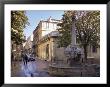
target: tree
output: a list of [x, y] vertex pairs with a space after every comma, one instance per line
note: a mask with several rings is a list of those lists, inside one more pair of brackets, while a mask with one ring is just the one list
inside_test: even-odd
[[90, 45], [95, 46], [97, 48], [99, 46], [100, 36], [100, 11], [85, 11], [83, 15], [78, 19], [77, 18], [76, 25], [77, 39], [79, 43], [80, 43], [84, 50], [84, 52], [85, 58], [84, 56], [86, 62], [87, 60], [87, 55], [88, 51], [87, 53], [87, 47]]
[[23, 30], [26, 26], [28, 23], [29, 25], [28, 20], [28, 19], [25, 13], [27, 12], [23, 11], [11, 11], [11, 40], [15, 43], [17, 44], [21, 44], [24, 39], [23, 36], [24, 36], [23, 31]]
[[71, 37], [72, 21], [72, 16], [75, 16], [76, 20], [74, 21], [76, 26], [76, 32], [77, 36], [76, 34], [77, 38], [76, 39], [78, 43], [82, 46], [84, 50], [85, 60], [87, 60], [87, 47], [90, 45], [97, 47], [99, 46], [100, 36], [100, 11], [65, 11], [65, 12], [62, 19], [62, 23], [60, 23], [57, 25], [61, 27], [58, 30], [60, 34], [59, 38], [58, 39], [58, 43], [60, 47], [64, 47], [68, 46], [71, 42]]
[[63, 17], [62, 18], [62, 22], [57, 24], [60, 28], [58, 28], [58, 29], [60, 36], [58, 38], [58, 47], [67, 47], [71, 42], [71, 34], [72, 20], [72, 11], [65, 11]]

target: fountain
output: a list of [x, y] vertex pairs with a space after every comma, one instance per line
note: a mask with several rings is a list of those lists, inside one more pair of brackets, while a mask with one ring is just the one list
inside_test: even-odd
[[72, 31], [71, 29], [72, 33], [72, 36], [71, 43], [65, 50], [65, 54], [67, 58], [67, 62], [68, 61], [70, 66], [76, 66], [80, 64], [81, 63], [81, 59], [83, 59], [83, 55], [84, 57], [83, 52], [83, 51], [76, 43], [76, 34], [75, 27], [76, 29], [75, 24], [75, 16], [73, 16], [72, 19]]
[[80, 49], [76, 43], [76, 39], [75, 24], [75, 16], [73, 16], [72, 21], [73, 22], [72, 25], [72, 36], [71, 45], [68, 46], [65, 50], [65, 54], [67, 58], [67, 65], [66, 63], [64, 67], [63, 63], [61, 67], [61, 64], [60, 67], [58, 63], [57, 65], [51, 64], [49, 67], [49, 74], [53, 76], [53, 75], [58, 76], [81, 76], [81, 67], [82, 69], [81, 65], [81, 61], [80, 61], [83, 57], [83, 52], [81, 48]]

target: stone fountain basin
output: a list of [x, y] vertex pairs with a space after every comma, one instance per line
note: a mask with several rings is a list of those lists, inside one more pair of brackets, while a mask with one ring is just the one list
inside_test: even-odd
[[66, 65], [56, 65], [52, 64], [54, 65], [49, 65], [49, 74], [53, 76], [78, 76], [76, 77], [81, 76], [81, 66], [76, 66], [70, 67]]

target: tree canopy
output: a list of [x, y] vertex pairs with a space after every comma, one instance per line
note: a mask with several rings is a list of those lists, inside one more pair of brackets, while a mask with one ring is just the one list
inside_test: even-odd
[[28, 23], [29, 25], [28, 19], [26, 15], [26, 12], [24, 11], [11, 11], [11, 40], [17, 44], [21, 44], [24, 39], [24, 33], [23, 35], [24, 28], [25, 28]]
[[89, 45], [90, 44], [96, 46], [100, 45], [99, 44], [100, 36], [100, 11], [86, 11], [86, 15], [81, 15], [83, 16], [76, 21], [76, 26], [77, 38], [79, 38], [79, 43], [83, 44], [81, 45], [85, 44]]
[[67, 47], [71, 42], [71, 34], [72, 20], [72, 11], [65, 11], [62, 18], [62, 22], [57, 25], [61, 28], [58, 29], [60, 36], [58, 38], [58, 46], [61, 47]]

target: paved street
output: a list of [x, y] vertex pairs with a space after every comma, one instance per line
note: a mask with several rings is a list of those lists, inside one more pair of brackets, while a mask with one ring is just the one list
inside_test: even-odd
[[12, 63], [12, 65], [11, 72], [12, 70], [11, 76], [14, 77], [49, 77], [48, 73], [47, 72], [48, 66], [48, 62], [47, 61], [43, 61], [38, 59], [35, 61], [31, 61], [27, 63], [29, 64], [25, 65], [24, 64], [21, 60], [21, 62], [16, 61]]
[[[25, 64], [21, 61], [16, 61], [12, 62], [11, 75], [13, 77], [50, 77], [50, 75], [48, 73], [48, 65], [49, 65], [48, 61], [44, 61], [39, 59], [36, 59], [36, 61], [31, 61], [26, 64], [28, 65], [23, 65]], [[86, 69], [84, 68], [82, 75], [83, 76], [87, 77], [87, 76], [91, 77], [89, 76], [98, 76], [95, 74], [98, 74], [99, 77], [99, 72], [100, 72], [98, 69], [98, 73], [96, 72], [97, 68], [94, 72], [94, 70], [92, 66], [90, 67], [91, 66], [87, 67]], [[79, 75], [77, 76], [81, 76], [80, 69], [79, 71], [75, 70], [76, 71], [73, 70], [69, 70], [72, 71], [70, 76], [74, 76], [72, 77]]]

